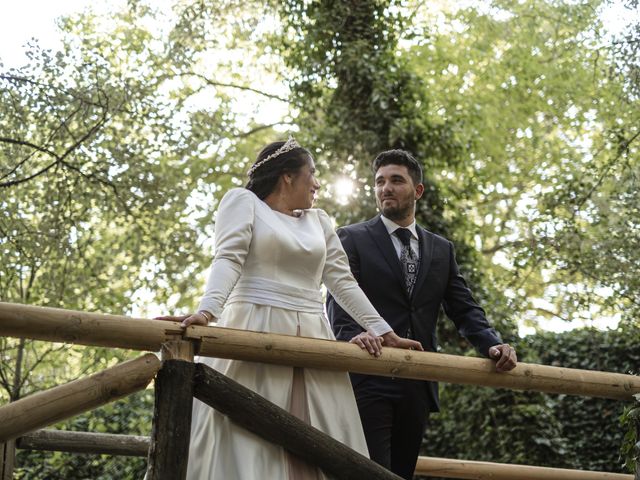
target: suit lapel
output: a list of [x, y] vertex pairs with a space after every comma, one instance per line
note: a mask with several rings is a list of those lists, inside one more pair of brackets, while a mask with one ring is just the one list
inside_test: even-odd
[[426, 278], [432, 258], [433, 250], [433, 239], [432, 234], [421, 227], [417, 225], [417, 232], [419, 237], [420, 261], [418, 275], [413, 289], [412, 296], [413, 297], [419, 289], [420, 289]]
[[404, 278], [399, 260], [394, 246], [386, 227], [378, 214], [378, 216], [369, 221], [366, 226], [371, 236], [383, 255], [389, 267], [397, 278], [401, 285], [404, 285]]

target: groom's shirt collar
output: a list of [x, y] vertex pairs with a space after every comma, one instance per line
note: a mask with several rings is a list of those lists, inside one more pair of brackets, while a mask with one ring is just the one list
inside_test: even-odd
[[402, 227], [391, 220], [387, 218], [383, 215], [381, 215], [381, 219], [385, 226], [389, 234], [390, 235], [394, 233], [398, 228], [406, 228], [411, 231], [412, 236], [415, 240], [419, 239], [416, 228], [416, 223], [415, 219], [410, 225], [406, 227]]

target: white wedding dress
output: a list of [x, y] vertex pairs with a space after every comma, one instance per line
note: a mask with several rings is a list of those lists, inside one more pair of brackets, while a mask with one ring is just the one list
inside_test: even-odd
[[[237, 188], [228, 192], [222, 200], [216, 216], [215, 235], [216, 251], [205, 293], [198, 310], [209, 310], [218, 320], [217, 326], [317, 338], [335, 339], [324, 313], [320, 288], [322, 281], [346, 311], [365, 328], [378, 335], [392, 330], [375, 310], [357, 285], [350, 271], [346, 255], [326, 213], [317, 209], [304, 210], [298, 218], [274, 211], [247, 189]], [[364, 455], [368, 453], [348, 373], [297, 368], [241, 361], [199, 357], [200, 361], [240, 383]], [[267, 442], [231, 422], [228, 418], [194, 398], [188, 470], [188, 480], [317, 479], [325, 478], [321, 472], [297, 460], [282, 448]]]

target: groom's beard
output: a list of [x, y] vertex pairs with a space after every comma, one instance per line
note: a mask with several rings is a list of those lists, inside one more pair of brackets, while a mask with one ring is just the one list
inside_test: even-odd
[[411, 205], [400, 205], [396, 206], [381, 207], [380, 209], [383, 215], [390, 220], [395, 222], [407, 219], [413, 217], [413, 209]]

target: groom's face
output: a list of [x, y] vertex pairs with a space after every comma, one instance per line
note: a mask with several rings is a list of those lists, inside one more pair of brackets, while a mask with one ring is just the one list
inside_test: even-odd
[[406, 166], [393, 164], [389, 164], [381, 167], [375, 172], [375, 188], [376, 202], [379, 209], [383, 215], [393, 221], [413, 219], [415, 211], [415, 203], [422, 195], [424, 188], [422, 184], [415, 185]]

